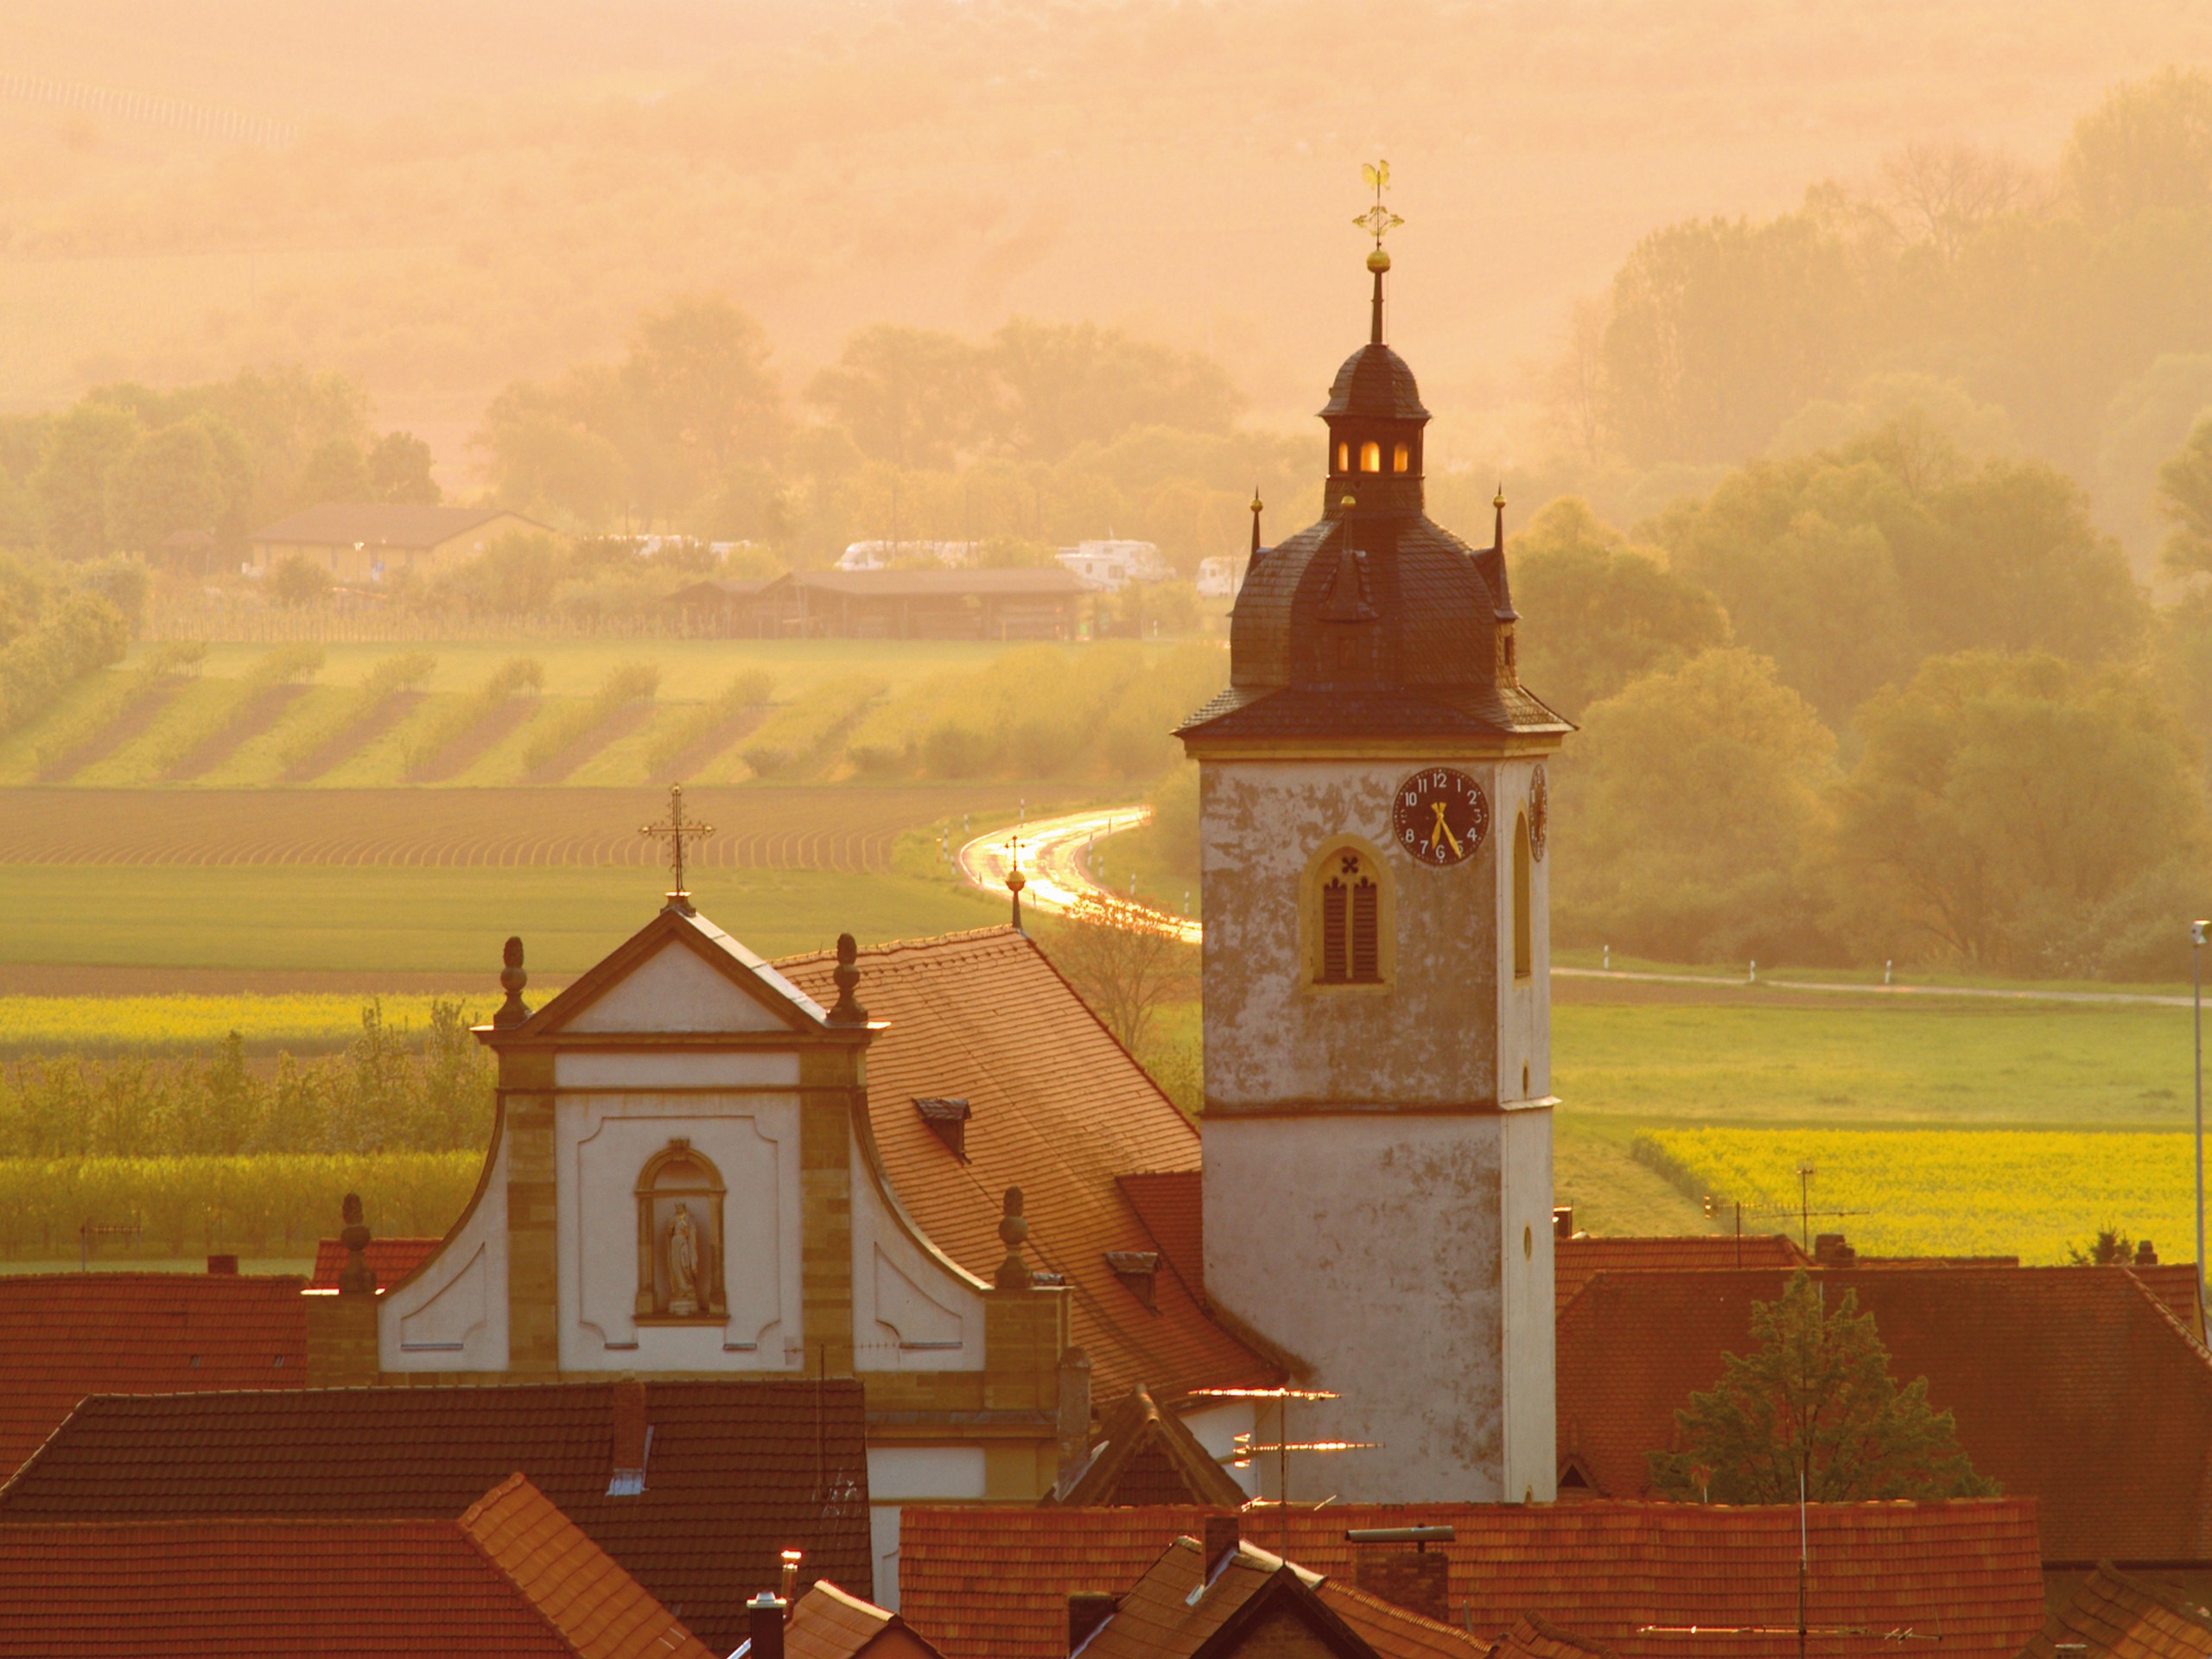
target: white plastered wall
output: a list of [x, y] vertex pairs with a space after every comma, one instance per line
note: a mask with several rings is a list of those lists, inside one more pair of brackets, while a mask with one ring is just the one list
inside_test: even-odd
[[[798, 1370], [804, 1366], [798, 1098], [798, 1056], [791, 1052], [643, 1052], [562, 1054], [557, 1063], [555, 1133], [561, 1364], [564, 1370], [718, 1371]], [[639, 1325], [633, 1315], [639, 1268], [635, 1185], [646, 1162], [679, 1136], [715, 1166], [726, 1188], [720, 1270], [728, 1319], [715, 1325]]]
[[1294, 1421], [1295, 1438], [1382, 1441], [1381, 1449], [1332, 1454], [1313, 1497], [1334, 1491], [1349, 1502], [1497, 1501], [1505, 1496], [1503, 1325], [1500, 1277], [1502, 1117], [1493, 1115], [1372, 1114], [1321, 1117], [1209, 1117], [1204, 1125], [1205, 1280], [1210, 1294], [1237, 1316], [1313, 1365], [1312, 1382], [1344, 1397], [1313, 1406]]
[[507, 1148], [504, 1137], [489, 1166], [480, 1200], [445, 1247], [406, 1283], [379, 1297], [377, 1313], [380, 1370], [394, 1372], [504, 1371], [508, 1364], [507, 1281]]
[[1557, 1467], [1554, 1264], [1552, 1124], [1548, 1106], [1507, 1113], [1501, 1120], [1503, 1184], [1500, 1206], [1503, 1373], [1503, 1468], [1500, 1496], [1506, 1501], [1551, 1502], [1556, 1496]]
[[900, 1223], [871, 1169], [855, 1135], [851, 1150], [854, 1343], [858, 1370], [980, 1371], [985, 1364], [985, 1304], [981, 1284], [918, 1241]]

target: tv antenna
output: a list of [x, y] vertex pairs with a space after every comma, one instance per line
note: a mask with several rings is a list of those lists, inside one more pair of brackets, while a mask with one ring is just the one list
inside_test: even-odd
[[[1281, 1555], [1289, 1560], [1287, 1459], [1290, 1452], [1324, 1453], [1380, 1448], [1382, 1443], [1340, 1440], [1293, 1441], [1288, 1438], [1287, 1409], [1289, 1401], [1319, 1402], [1336, 1400], [1342, 1396], [1332, 1391], [1281, 1387], [1268, 1389], [1211, 1389], [1192, 1390], [1194, 1396], [1275, 1402], [1278, 1408], [1278, 1441], [1260, 1443], [1253, 1433], [1235, 1436], [1235, 1449], [1217, 1460], [1236, 1468], [1250, 1468], [1256, 1456], [1274, 1453], [1278, 1466], [1278, 1506], [1281, 1512]], [[1255, 1508], [1265, 1501], [1255, 1498]]]

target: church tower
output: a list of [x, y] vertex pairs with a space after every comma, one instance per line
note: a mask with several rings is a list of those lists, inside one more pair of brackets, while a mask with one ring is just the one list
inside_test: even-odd
[[1233, 610], [1231, 685], [1179, 733], [1201, 769], [1205, 1057], [1205, 1277], [1211, 1300], [1304, 1363], [1311, 1384], [1340, 1397], [1293, 1414], [1293, 1436], [1380, 1443], [1336, 1455], [1304, 1478], [1312, 1493], [1363, 1501], [1548, 1501], [1555, 1492], [1546, 760], [1573, 728], [1518, 683], [1500, 498], [1491, 544], [1475, 549], [1424, 515], [1423, 408], [1411, 369], [1384, 341], [1385, 228], [1378, 189], [1370, 340], [1344, 362], [1322, 413], [1329, 438], [1321, 519], [1254, 558]]

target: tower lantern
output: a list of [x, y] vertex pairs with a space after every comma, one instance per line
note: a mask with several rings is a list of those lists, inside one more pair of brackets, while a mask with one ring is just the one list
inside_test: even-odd
[[1209, 1297], [1310, 1363], [1313, 1384], [1337, 1393], [1326, 1433], [1374, 1446], [1332, 1467], [1345, 1498], [1397, 1501], [1548, 1499], [1554, 1489], [1546, 760], [1573, 728], [1518, 682], [1500, 499], [1490, 546], [1471, 546], [1424, 513], [1421, 403], [1412, 371], [1384, 339], [1388, 167], [1366, 172], [1376, 201], [1356, 222], [1372, 236], [1370, 337], [1339, 368], [1321, 416], [1328, 432], [1321, 518], [1252, 564], [1232, 612], [1230, 685], [1179, 733], [1199, 766], [1205, 957], [1205, 1236]]

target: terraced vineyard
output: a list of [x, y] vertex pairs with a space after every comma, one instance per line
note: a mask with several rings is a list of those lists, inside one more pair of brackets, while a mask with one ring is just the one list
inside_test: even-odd
[[[648, 867], [663, 855], [638, 830], [662, 803], [654, 790], [560, 787], [473, 790], [207, 790], [168, 791], [43, 788], [0, 790], [0, 865], [330, 866], [421, 868]], [[1022, 793], [1038, 808], [1037, 791], [991, 784], [899, 786], [687, 789], [688, 806], [717, 830], [686, 856], [696, 868], [885, 872], [899, 836], [944, 818], [971, 813], [979, 822], [1013, 813]]]

